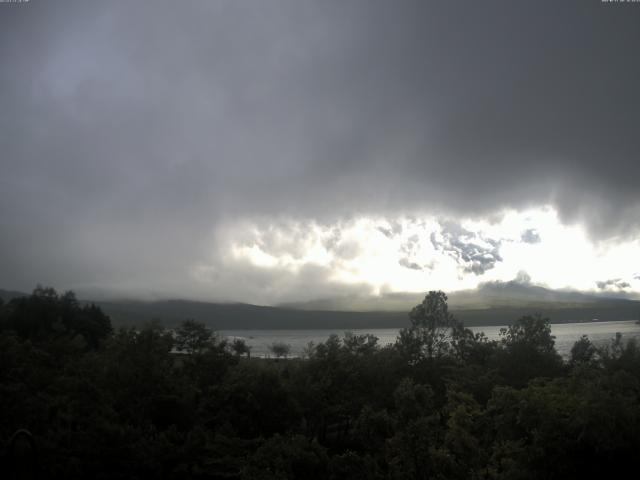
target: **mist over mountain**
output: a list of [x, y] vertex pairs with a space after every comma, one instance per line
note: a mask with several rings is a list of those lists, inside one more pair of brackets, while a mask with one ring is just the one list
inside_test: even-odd
[[[264, 306], [241, 303], [218, 303], [173, 299], [151, 301], [135, 300], [115, 300], [95, 302], [112, 320], [115, 325], [139, 326], [152, 321], [171, 327], [188, 318], [196, 319], [217, 330], [266, 329], [357, 329], [400, 328], [409, 326], [408, 312], [423, 300], [425, 293], [392, 293], [379, 296], [354, 296], [272, 306]], [[612, 298], [572, 291], [558, 291], [517, 281], [485, 283], [479, 289], [454, 292], [448, 295], [450, 308], [453, 314], [468, 326], [509, 325], [524, 315], [539, 314], [556, 323], [599, 321], [633, 320], [640, 318], [640, 301], [623, 298]], [[6, 301], [13, 297], [27, 295], [23, 293], [0, 290], [0, 297]], [[90, 299], [79, 299], [86, 302]]]
[[[600, 293], [596, 294], [569, 290], [555, 290], [517, 280], [506, 282], [485, 282], [476, 289], [462, 290], [448, 294], [450, 308], [457, 310], [486, 310], [509, 307], [528, 308], [552, 308], [556, 309], [590, 305], [626, 305], [634, 302], [634, 298], [627, 298], [614, 294]], [[303, 310], [371, 311], [407, 311], [424, 299], [424, 293], [388, 293], [377, 296], [356, 295], [321, 299], [307, 302], [287, 303], [278, 306]]]
[[0, 299], [5, 302], [9, 301], [13, 298], [23, 297], [29, 295], [26, 293], [17, 291], [0, 289]]
[[[380, 297], [360, 297], [310, 302], [305, 304], [281, 305], [274, 307], [235, 303], [226, 304], [180, 300], [108, 302], [98, 302], [99, 306], [112, 317], [115, 323], [137, 324], [154, 319], [168, 325], [174, 325], [187, 318], [194, 318], [220, 330], [249, 329], [355, 329], [400, 328], [409, 326], [408, 312], [424, 298], [424, 294], [405, 294], [384, 295]], [[569, 322], [629, 320], [638, 318], [640, 314], [640, 302], [627, 299], [601, 297], [575, 292], [554, 291], [541, 287], [508, 282], [487, 284], [477, 290], [455, 292], [449, 295], [450, 307], [453, 314], [469, 326], [508, 325], [525, 315], [538, 314], [550, 318], [552, 322], [562, 323]]]

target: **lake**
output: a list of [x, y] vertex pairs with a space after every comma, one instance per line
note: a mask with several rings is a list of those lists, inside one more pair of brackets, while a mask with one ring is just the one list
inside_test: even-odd
[[[275, 342], [283, 342], [291, 346], [291, 356], [300, 356], [309, 342], [319, 343], [326, 341], [331, 334], [337, 334], [342, 337], [346, 330], [324, 329], [314, 330], [223, 330], [218, 333], [228, 338], [243, 338], [251, 348], [251, 356], [266, 357], [271, 355], [268, 347]], [[587, 335], [591, 341], [598, 345], [604, 345], [614, 339], [617, 332], [621, 333], [624, 339], [640, 338], [640, 325], [631, 319], [630, 321], [591, 322], [577, 323], [551, 324], [552, 333], [555, 337], [556, 348], [563, 357], [568, 357], [573, 344], [583, 335]], [[395, 327], [387, 329], [359, 329], [349, 330], [356, 334], [372, 334], [379, 338], [379, 345], [394, 343], [400, 329]], [[500, 330], [503, 326], [469, 327], [473, 332], [483, 332], [491, 340], [498, 339]]]

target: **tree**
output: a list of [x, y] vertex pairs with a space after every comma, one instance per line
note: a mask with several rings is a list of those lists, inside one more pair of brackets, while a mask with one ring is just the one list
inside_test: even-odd
[[326, 471], [329, 458], [325, 449], [315, 441], [299, 435], [287, 436], [276, 435], [264, 442], [248, 460], [241, 477], [244, 480], [323, 479], [327, 478]]
[[410, 355], [415, 360], [425, 357], [430, 358], [438, 357], [447, 352], [449, 349], [453, 331], [459, 324], [448, 310], [447, 295], [441, 291], [430, 291], [421, 303], [413, 308], [410, 313], [411, 328], [402, 330], [398, 339], [399, 349]]
[[274, 342], [267, 348], [278, 358], [282, 357], [286, 358], [290, 354], [291, 346], [283, 342]]
[[231, 347], [235, 354], [239, 356], [246, 354], [249, 359], [250, 355], [251, 348], [244, 339], [239, 338], [235, 338], [231, 343]]
[[511, 386], [525, 386], [530, 379], [538, 377], [553, 377], [561, 373], [563, 366], [562, 359], [555, 349], [555, 338], [551, 333], [550, 319], [538, 316], [525, 316], [521, 318], [514, 324], [500, 330], [502, 348], [501, 353], [498, 357], [498, 369]]
[[6, 307], [1, 328], [13, 331], [23, 338], [27, 338], [32, 341], [53, 343], [52, 340], [61, 341], [87, 346], [94, 349], [112, 333], [111, 319], [101, 311], [95, 304], [81, 305], [72, 291], [68, 291], [60, 295], [52, 288], [38, 285], [30, 296], [12, 299]]
[[378, 338], [374, 335], [371, 334], [357, 335], [352, 332], [347, 331], [342, 339], [343, 345], [347, 352], [352, 355], [363, 355], [373, 353], [377, 348]]
[[191, 354], [200, 352], [210, 346], [214, 337], [214, 332], [203, 323], [192, 319], [187, 319], [182, 322], [175, 332], [175, 345], [178, 350]]
[[433, 400], [433, 392], [429, 385], [415, 384], [411, 379], [407, 378], [401, 381], [394, 394], [398, 426], [395, 435], [387, 441], [391, 478], [427, 479], [432, 478], [452, 478], [448, 475], [450, 468], [451, 459], [444, 447], [444, 430], [442, 420]]
[[571, 365], [575, 365], [585, 363], [589, 363], [595, 361], [597, 357], [597, 349], [593, 343], [589, 339], [587, 335], [583, 335], [579, 340], [575, 342], [571, 350], [570, 363]]
[[500, 330], [503, 344], [509, 348], [522, 347], [527, 347], [539, 353], [546, 353], [555, 352], [555, 337], [551, 333], [551, 328], [549, 319], [538, 315], [534, 316], [529, 315], [520, 318], [516, 323]]

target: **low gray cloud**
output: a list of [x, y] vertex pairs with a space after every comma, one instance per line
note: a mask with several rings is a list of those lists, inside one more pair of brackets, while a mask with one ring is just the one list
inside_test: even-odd
[[401, 253], [409, 255], [414, 255], [419, 251], [420, 247], [420, 238], [416, 233], [406, 239], [403, 243], [400, 248]]
[[516, 283], [523, 285], [530, 285], [531, 283], [531, 276], [525, 271], [522, 270], [517, 273], [516, 277], [513, 281]]
[[336, 227], [331, 230], [331, 234], [323, 240], [323, 246], [328, 250], [332, 250], [336, 248], [339, 244], [341, 240], [342, 236], [341, 230]]
[[423, 267], [417, 263], [411, 261], [407, 258], [400, 258], [398, 262], [400, 265], [406, 268], [414, 270], [423, 270]]
[[[420, 236], [415, 234], [406, 239], [401, 245], [399, 251], [400, 255], [403, 255], [398, 262], [403, 267], [414, 270], [434, 270], [434, 262], [432, 261], [425, 264], [416, 262], [415, 259], [420, 253], [422, 248]], [[397, 233], [401, 233], [402, 229]]]
[[379, 226], [377, 228], [378, 232], [379, 231], [388, 238], [392, 238], [393, 237], [393, 233], [391, 229], [385, 227]]
[[614, 279], [609, 279], [605, 281], [597, 281], [596, 284], [599, 289], [603, 290], [611, 288], [622, 290], [630, 287], [631, 285], [627, 282], [619, 278]]
[[533, 244], [540, 243], [541, 239], [536, 229], [526, 229], [521, 235], [521, 239], [523, 242]]
[[331, 250], [336, 256], [338, 258], [342, 260], [351, 260], [357, 257], [361, 253], [361, 248], [360, 244], [355, 241], [344, 241], [341, 242]]
[[[265, 225], [263, 229], [260, 229], [260, 235], [255, 236], [252, 240], [261, 250], [275, 256], [289, 255], [295, 259], [300, 259], [306, 254], [310, 243], [314, 238], [308, 225], [302, 224], [283, 222]], [[339, 240], [335, 243], [339, 245]]]
[[389, 222], [389, 226], [378, 226], [377, 229], [379, 231], [388, 238], [392, 238], [398, 235], [401, 235], [403, 230], [402, 225], [398, 222], [393, 220]]
[[249, 262], [235, 262], [231, 265], [216, 261], [212, 266], [213, 272], [209, 278], [199, 286], [199, 290], [195, 290], [197, 296], [202, 296], [214, 289], [218, 299], [236, 299], [241, 298], [251, 303], [256, 304], [272, 305], [278, 303], [315, 300], [319, 298], [325, 298], [349, 296], [368, 295], [372, 293], [371, 285], [363, 283], [349, 284], [335, 283], [331, 278], [334, 272], [331, 268], [307, 263], [295, 272], [285, 268], [272, 268], [268, 269], [257, 267]]

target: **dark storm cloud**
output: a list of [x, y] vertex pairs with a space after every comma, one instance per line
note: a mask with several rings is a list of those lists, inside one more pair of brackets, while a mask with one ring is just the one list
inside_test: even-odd
[[[37, 281], [68, 287], [84, 286], [143, 285], [160, 293], [188, 283], [188, 267], [218, 252], [215, 245], [221, 223], [227, 218], [293, 217], [326, 220], [363, 213], [390, 214], [427, 209], [451, 214], [484, 215], [503, 207], [523, 207], [551, 202], [566, 220], [584, 220], [597, 238], [632, 232], [638, 225], [640, 90], [640, 8], [635, 4], [603, 4], [598, 1], [475, 2], [301, 1], [118, 1], [33, 1], [21, 4], [0, 4], [0, 232], [0, 286], [27, 288]], [[468, 246], [454, 246], [470, 259], [471, 271], [481, 273], [499, 260], [492, 249], [470, 251]]]

